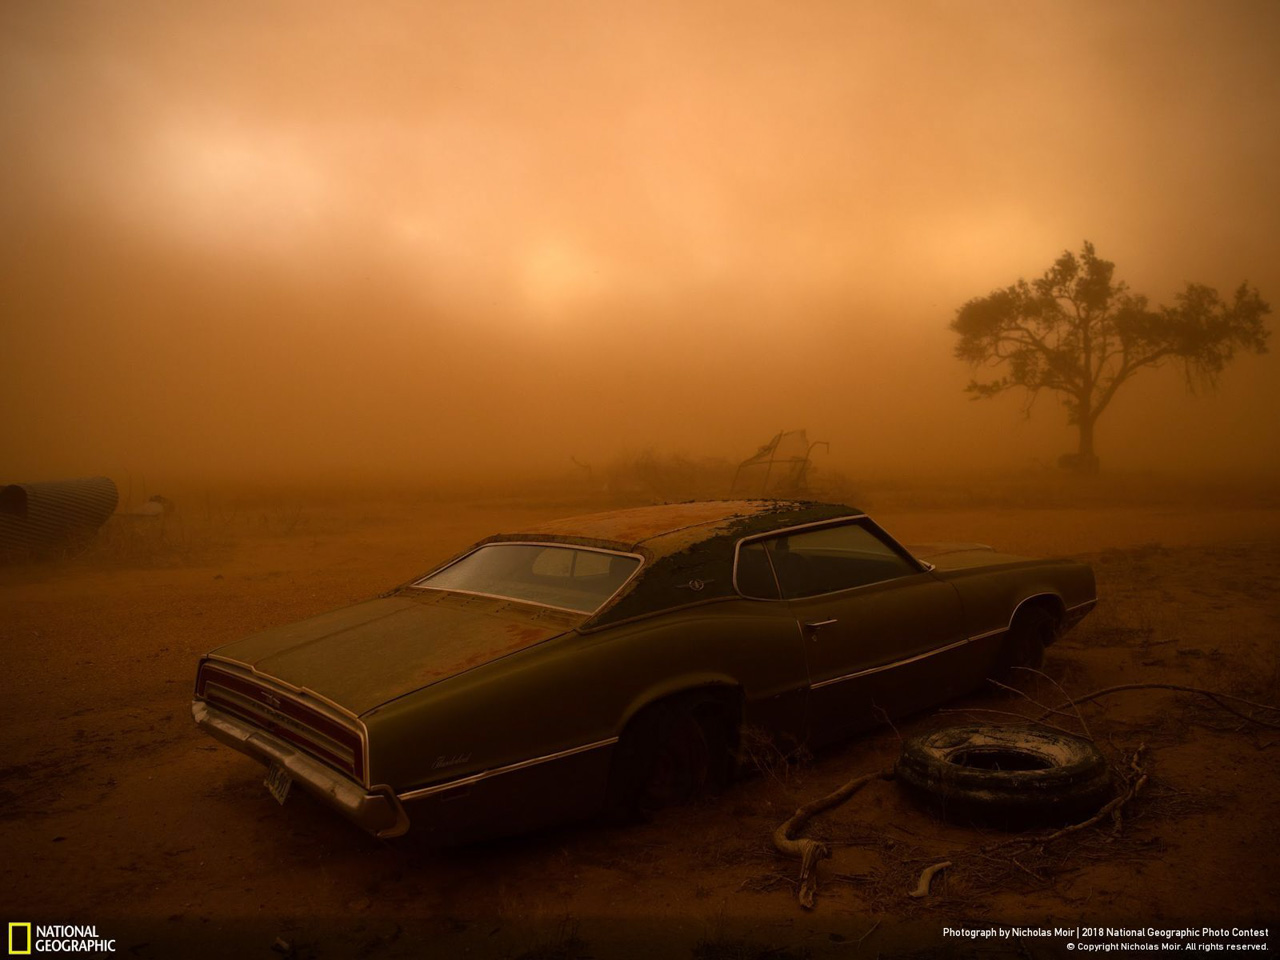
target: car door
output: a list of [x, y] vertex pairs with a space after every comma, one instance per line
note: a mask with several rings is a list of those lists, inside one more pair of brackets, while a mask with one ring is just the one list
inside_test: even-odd
[[953, 586], [935, 577], [867, 518], [837, 524], [797, 529], [760, 540], [772, 566], [783, 601], [788, 604], [803, 640], [809, 676], [808, 727], [811, 739], [820, 743], [947, 699], [973, 684], [962, 655], [966, 640], [959, 597]]

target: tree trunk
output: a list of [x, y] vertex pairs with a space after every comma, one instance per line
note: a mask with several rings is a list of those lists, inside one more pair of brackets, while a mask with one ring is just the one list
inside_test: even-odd
[[1078, 472], [1085, 474], [1095, 474], [1099, 472], [1099, 460], [1094, 451], [1094, 433], [1095, 417], [1091, 414], [1087, 415], [1082, 414], [1078, 421], [1079, 437], [1078, 451], [1075, 457], [1074, 469]]
[[1078, 425], [1079, 433], [1078, 456], [1081, 460], [1096, 459], [1094, 452], [1094, 422], [1093, 417], [1081, 416]]

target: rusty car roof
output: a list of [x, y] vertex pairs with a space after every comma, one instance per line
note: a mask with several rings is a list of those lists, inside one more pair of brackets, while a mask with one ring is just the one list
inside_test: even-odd
[[531, 535], [547, 535], [613, 543], [631, 551], [645, 544], [654, 555], [668, 553], [681, 548], [681, 544], [689, 545], [715, 537], [737, 521], [792, 510], [803, 505], [797, 501], [769, 500], [724, 500], [673, 503], [624, 509], [555, 520], [534, 526], [527, 531]]
[[594, 627], [712, 599], [734, 597], [733, 566], [735, 544], [744, 537], [798, 525], [861, 515], [861, 511], [848, 505], [798, 500], [755, 500], [686, 501], [682, 502], [618, 510], [561, 519], [535, 525], [517, 533], [502, 534], [487, 538], [482, 543], [530, 540], [576, 543], [643, 554], [647, 559], [641, 574], [587, 621], [586, 627]]

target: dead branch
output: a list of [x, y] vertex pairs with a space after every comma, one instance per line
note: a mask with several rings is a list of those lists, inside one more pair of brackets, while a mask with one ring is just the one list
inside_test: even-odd
[[868, 783], [876, 779], [891, 780], [895, 777], [892, 767], [852, 779], [829, 794], [798, 808], [794, 814], [774, 831], [772, 839], [775, 849], [786, 856], [801, 860], [800, 883], [797, 896], [802, 908], [812, 909], [815, 901], [817, 881], [816, 869], [819, 862], [831, 856], [830, 847], [824, 842], [810, 838], [795, 838], [794, 834], [802, 829], [816, 815], [840, 805]]
[[1044, 678], [1050, 682], [1063, 696], [1067, 698], [1071, 705], [1074, 709], [1076, 717], [1081, 726], [1085, 736], [1088, 740], [1093, 741], [1093, 738], [1079, 708], [1079, 705], [1072, 701], [1064, 688], [1055, 680], [1043, 672], [1037, 669], [1029, 667], [1013, 667], [1013, 669], [1031, 673]]
[[852, 942], [856, 945], [859, 945], [869, 937], [880, 925], [881, 921], [879, 919], [865, 933], [855, 941]]
[[903, 739], [897, 728], [893, 723], [887, 711], [883, 708], [873, 703], [872, 708], [882, 722], [892, 730], [900, 743]]
[[1077, 706], [1117, 692], [1145, 689], [1165, 689], [1204, 696], [1226, 711], [1247, 721], [1273, 729], [1280, 729], [1280, 723], [1262, 719], [1233, 708], [1223, 701], [1228, 700], [1240, 703], [1253, 708], [1267, 711], [1280, 712], [1280, 706], [1259, 703], [1232, 695], [1196, 687], [1163, 683], [1138, 683], [1118, 685], [1093, 692], [1084, 696], [1068, 700], [1056, 708], [1051, 708], [1035, 720], [1040, 721], [1067, 706]]
[[951, 866], [951, 861], [943, 861], [929, 866], [922, 871], [917, 886], [909, 895], [914, 898], [922, 898], [928, 895], [933, 876]]
[[[985, 682], [1017, 695], [1038, 707], [1046, 707], [1043, 703], [1031, 697], [1023, 691], [1006, 684], [989, 676]], [[1041, 719], [1052, 714], [1057, 714], [1069, 718], [1073, 716], [1059, 708], [1047, 708]]]
[[[1135, 752], [1129, 760], [1129, 774], [1125, 776], [1126, 790], [1131, 791], [1134, 796], [1146, 781], [1146, 774], [1139, 764], [1141, 754], [1145, 748], [1145, 742]], [[1123, 804], [1116, 806], [1112, 811], [1113, 824], [1112, 831], [1113, 836], [1119, 836], [1123, 827]]]
[[1148, 776], [1144, 769], [1140, 767], [1139, 760], [1146, 747], [1144, 742], [1137, 749], [1130, 760], [1130, 768], [1135, 772], [1135, 777], [1126, 790], [1106, 804], [1091, 817], [1085, 821], [1062, 828], [1046, 835], [1035, 835], [1027, 837], [1014, 837], [983, 848], [981, 852], [987, 853], [1021, 844], [1030, 847], [1037, 847], [1043, 850], [1049, 843], [1097, 824], [1108, 816], [1117, 813], [1123, 806], [1136, 797], [1147, 782]]
[[1069, 736], [1075, 737], [1079, 735], [1065, 728], [1012, 711], [975, 707], [971, 708], [939, 709], [934, 712], [941, 714], [952, 714], [971, 715], [979, 713], [1012, 717], [1027, 723], [1035, 722], [1044, 728], [1051, 729]]
[[1016, 857], [1010, 857], [1011, 862], [1020, 870], [1040, 883], [1044, 883], [1045, 879], [1019, 862]]

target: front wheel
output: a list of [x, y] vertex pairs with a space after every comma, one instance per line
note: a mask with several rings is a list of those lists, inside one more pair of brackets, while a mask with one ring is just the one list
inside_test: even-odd
[[1041, 669], [1044, 661], [1045, 649], [1055, 639], [1057, 628], [1057, 619], [1045, 608], [1037, 606], [1025, 606], [1017, 614], [1004, 640], [994, 666], [994, 676], [1003, 683], [1015, 678], [1017, 668]]

